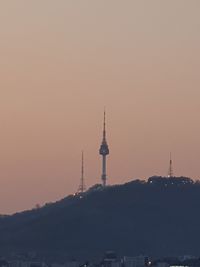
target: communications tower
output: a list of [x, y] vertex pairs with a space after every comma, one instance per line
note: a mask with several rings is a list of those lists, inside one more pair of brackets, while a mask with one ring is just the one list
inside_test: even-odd
[[86, 188], [84, 178], [84, 153], [82, 150], [81, 165], [81, 177], [80, 184], [78, 189], [78, 193], [82, 193], [85, 192]]
[[102, 157], [102, 174], [101, 178], [102, 180], [102, 184], [105, 188], [107, 180], [106, 165], [106, 156], [109, 155], [109, 149], [106, 139], [106, 114], [104, 109], [104, 113], [103, 130], [103, 138], [99, 151], [99, 153]]
[[169, 178], [173, 177], [173, 170], [172, 157], [170, 152], [170, 162], [169, 166], [168, 175]]

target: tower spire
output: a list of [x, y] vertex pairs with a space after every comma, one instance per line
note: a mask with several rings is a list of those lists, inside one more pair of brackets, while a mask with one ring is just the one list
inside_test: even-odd
[[106, 138], [106, 112], [104, 108], [104, 112], [103, 129], [103, 138], [99, 151], [99, 153], [102, 157], [102, 173], [101, 177], [103, 186], [106, 186], [107, 179], [106, 166], [106, 157], [109, 153], [109, 150]]
[[106, 112], [104, 107], [104, 117], [103, 130], [103, 139], [106, 143]]
[[170, 153], [170, 161], [169, 165], [168, 176], [169, 178], [173, 177], [173, 165], [171, 151]]
[[83, 193], [86, 189], [85, 183], [84, 180], [84, 153], [82, 150], [81, 161], [81, 177], [80, 184], [78, 189], [78, 193]]

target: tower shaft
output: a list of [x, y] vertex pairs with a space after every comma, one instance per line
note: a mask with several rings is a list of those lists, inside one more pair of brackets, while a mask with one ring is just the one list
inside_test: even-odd
[[106, 156], [103, 155], [102, 158], [102, 182], [103, 186], [106, 186], [106, 181], [107, 177], [106, 172]]

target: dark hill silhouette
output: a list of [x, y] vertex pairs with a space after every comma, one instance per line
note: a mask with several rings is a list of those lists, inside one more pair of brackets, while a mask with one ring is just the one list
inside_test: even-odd
[[200, 255], [200, 184], [184, 177], [176, 178], [171, 178], [151, 177], [147, 182], [138, 180], [127, 183], [123, 185], [111, 186], [103, 189], [99, 186], [95, 186], [83, 195], [69, 196], [59, 202], [48, 204], [41, 208], [12, 215], [0, 218], [0, 250], [9, 252], [21, 250], [52, 251], [59, 251], [67, 253], [69, 256], [84, 257], [90, 257], [103, 254], [105, 250], [110, 249], [115, 250], [119, 253], [125, 255], [133, 255], [144, 254], [157, 256], [168, 255], [172, 256], [185, 254]]

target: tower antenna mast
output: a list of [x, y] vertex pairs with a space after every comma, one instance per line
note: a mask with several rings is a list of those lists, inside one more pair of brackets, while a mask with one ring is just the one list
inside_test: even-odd
[[173, 165], [171, 151], [170, 154], [170, 160], [168, 174], [169, 179], [170, 178], [174, 176], [173, 171]]
[[81, 163], [81, 177], [80, 184], [78, 189], [78, 193], [84, 193], [86, 189], [85, 183], [84, 179], [85, 181], [84, 174], [84, 153], [82, 150]]

